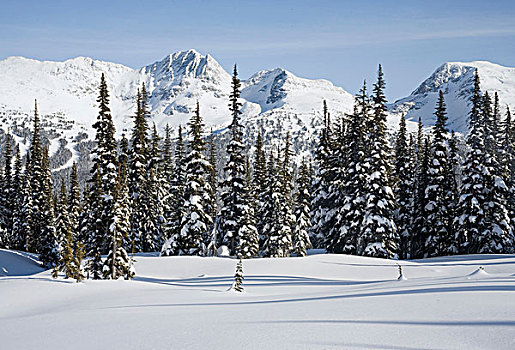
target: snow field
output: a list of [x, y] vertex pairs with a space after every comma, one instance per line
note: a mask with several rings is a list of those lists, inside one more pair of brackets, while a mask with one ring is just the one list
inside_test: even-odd
[[[343, 255], [314, 255], [303, 258], [253, 259], [243, 261], [245, 293], [227, 292], [232, 284], [237, 260], [228, 258], [184, 257], [154, 257], [147, 255], [136, 257], [136, 278], [132, 281], [87, 281], [79, 284], [62, 279], [52, 280], [50, 271], [35, 273], [27, 269], [28, 276], [0, 276], [0, 337], [4, 349], [59, 348], [89, 349], [103, 347], [135, 349], [432, 349], [514, 349], [515, 343], [515, 255], [492, 255], [460, 256], [400, 262], [407, 280], [398, 281], [398, 268], [395, 261]], [[2, 250], [0, 266], [5, 266], [6, 254]]]

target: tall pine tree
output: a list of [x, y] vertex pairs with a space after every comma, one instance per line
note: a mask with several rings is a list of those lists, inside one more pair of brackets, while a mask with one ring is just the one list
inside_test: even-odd
[[221, 217], [221, 228], [223, 235], [223, 242], [229, 249], [231, 255], [241, 255], [242, 258], [251, 256], [257, 254], [257, 247], [258, 242], [253, 239], [255, 228], [249, 224], [248, 219], [250, 215], [250, 206], [248, 193], [249, 189], [245, 185], [245, 146], [243, 143], [243, 133], [240, 118], [241, 113], [240, 92], [241, 83], [237, 75], [237, 69], [235, 64], [233, 74], [231, 88], [229, 109], [232, 116], [232, 122], [230, 126], [231, 136], [231, 140], [227, 148], [228, 157], [228, 161], [224, 169], [225, 175], [225, 179], [221, 185], [222, 191], [221, 197], [223, 204], [220, 215]]
[[384, 95], [385, 83], [381, 65], [379, 65], [378, 78], [373, 88], [372, 103], [372, 115], [368, 138], [370, 143], [366, 162], [371, 166], [364, 186], [365, 202], [365, 214], [362, 224], [362, 238], [358, 244], [358, 252], [362, 249], [364, 255], [377, 257], [392, 258], [397, 255], [398, 243], [398, 236], [393, 219], [393, 213], [395, 205], [394, 196], [390, 183], [391, 166], [390, 161], [390, 148], [387, 140], [386, 129], [386, 99]]
[[184, 213], [181, 220], [181, 226], [179, 246], [180, 254], [191, 255], [203, 255], [206, 247], [204, 240], [209, 235], [209, 229], [214, 221], [207, 209], [213, 202], [212, 193], [207, 178], [210, 173], [211, 165], [205, 158], [204, 154], [205, 148], [205, 143], [202, 137], [202, 131], [204, 127], [200, 113], [200, 108], [198, 102], [195, 113], [188, 124], [191, 139], [190, 146], [190, 153], [185, 157], [186, 169], [186, 180], [184, 190]]
[[447, 117], [446, 107], [442, 90], [440, 90], [437, 105], [435, 112], [436, 121], [433, 131], [433, 135], [431, 147], [432, 160], [429, 164], [428, 171], [428, 179], [425, 194], [425, 198], [426, 204], [424, 208], [425, 216], [425, 256], [430, 257], [438, 256], [455, 252], [455, 247], [452, 229], [452, 220], [453, 196], [451, 183], [453, 176], [448, 159], [447, 139], [446, 135], [448, 131], [446, 127]]

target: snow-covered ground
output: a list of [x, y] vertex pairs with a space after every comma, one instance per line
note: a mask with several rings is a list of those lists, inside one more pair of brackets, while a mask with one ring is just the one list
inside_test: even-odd
[[515, 255], [493, 255], [461, 256], [401, 262], [406, 280], [399, 281], [396, 261], [341, 255], [313, 255], [303, 258], [244, 260], [245, 294], [228, 291], [233, 279], [236, 261], [228, 258], [166, 257], [137, 256], [137, 277], [132, 281], [88, 281], [81, 283], [51, 278], [49, 271], [36, 272], [32, 259], [0, 249], [0, 266], [13, 271], [0, 278], [0, 349], [95, 349], [99, 348], [136, 349], [515, 349]]

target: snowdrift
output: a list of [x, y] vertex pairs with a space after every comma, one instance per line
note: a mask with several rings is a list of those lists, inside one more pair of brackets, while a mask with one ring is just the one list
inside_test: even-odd
[[36, 274], [44, 270], [41, 266], [37, 260], [35, 256], [27, 253], [14, 251], [10, 250], [0, 249], [0, 276], [27, 276], [31, 275]]

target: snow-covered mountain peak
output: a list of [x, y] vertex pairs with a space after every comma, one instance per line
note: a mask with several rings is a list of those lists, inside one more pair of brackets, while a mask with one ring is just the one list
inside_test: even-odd
[[322, 100], [326, 99], [329, 104], [333, 104], [340, 112], [350, 112], [353, 102], [353, 97], [343, 89], [333, 85], [330, 81], [322, 79], [312, 80], [298, 77], [292, 73], [282, 68], [276, 68], [269, 70], [264, 70], [256, 73], [243, 83], [242, 97], [260, 105], [262, 112], [282, 107], [295, 111], [312, 112], [320, 108]]
[[183, 79], [200, 79], [217, 81], [229, 76], [227, 72], [223, 69], [217, 61], [209, 55], [203, 55], [194, 49], [185, 51], [181, 51], [168, 55], [163, 59], [141, 69], [147, 74], [151, 74], [160, 79], [166, 79], [181, 83]]
[[242, 97], [249, 101], [259, 104], [262, 112], [267, 111], [273, 108], [281, 107], [284, 103], [284, 98], [288, 95], [284, 85], [289, 75], [292, 76], [292, 74], [281, 68], [278, 68], [270, 70], [265, 70], [258, 72], [245, 81], [243, 83]]
[[227, 73], [215, 59], [209, 55], [204, 55], [192, 49], [169, 54], [161, 60], [140, 69], [131, 75], [127, 75], [116, 91], [121, 99], [133, 102], [136, 90], [144, 81], [149, 95], [149, 100], [154, 118], [158, 126], [170, 125], [174, 127], [187, 122], [198, 100], [202, 107], [205, 120], [208, 125], [221, 125], [228, 115], [227, 102], [231, 76]]
[[465, 79], [469, 80], [473, 75], [476, 68], [462, 63], [454, 62], [447, 62], [440, 66], [432, 75], [419, 85], [417, 89], [412, 92], [411, 96], [425, 94], [432, 92], [437, 92], [446, 84], [450, 82], [457, 82], [460, 80]]
[[[74, 156], [61, 165], [62, 169], [81, 156], [79, 143], [85, 140], [83, 132], [93, 136], [92, 124], [97, 116], [97, 98], [100, 75], [105, 73], [111, 99], [110, 106], [118, 134], [130, 132], [135, 108], [135, 96], [142, 83], [146, 84], [152, 118], [161, 134], [166, 123], [173, 128], [188, 123], [198, 100], [207, 130], [212, 127], [216, 131], [224, 130], [231, 120], [228, 104], [232, 76], [212, 57], [192, 49], [169, 54], [160, 60], [139, 69], [85, 57], [75, 57], [62, 62], [40, 61], [19, 57], [10, 57], [0, 61], [0, 117], [0, 127], [16, 131], [19, 139], [26, 143], [33, 111], [34, 99], [38, 99], [39, 109], [51, 138], [51, 153], [56, 152], [66, 139], [66, 147]], [[244, 123], [249, 144], [253, 143], [258, 132], [272, 144], [278, 145], [289, 131], [299, 155], [309, 154], [321, 124], [322, 101], [326, 100], [333, 117], [352, 112], [355, 97], [328, 80], [301, 78], [282, 67], [258, 72], [242, 82], [241, 98]], [[391, 110], [394, 115], [389, 124], [396, 128], [401, 113], [406, 113], [408, 119], [416, 120], [420, 114], [426, 125], [432, 125], [438, 89], [443, 89], [448, 107], [449, 128], [465, 132], [474, 70], [478, 68], [483, 91], [498, 92], [502, 103], [515, 107], [515, 69], [486, 62], [466, 62], [449, 62], [442, 65], [409, 96], [395, 103]]]
[[423, 82], [407, 97], [395, 102], [391, 109], [393, 113], [404, 113], [408, 119], [415, 120], [421, 115], [424, 125], [434, 125], [434, 110], [439, 90], [444, 92], [449, 118], [448, 126], [450, 130], [466, 133], [468, 129], [468, 113], [470, 109], [470, 99], [473, 93], [474, 75], [476, 68], [479, 74], [482, 92], [488, 91], [493, 94], [497, 91], [502, 106], [515, 106], [515, 68], [503, 66], [486, 61], [475, 61], [471, 62], [447, 62], [438, 67], [432, 75]]

